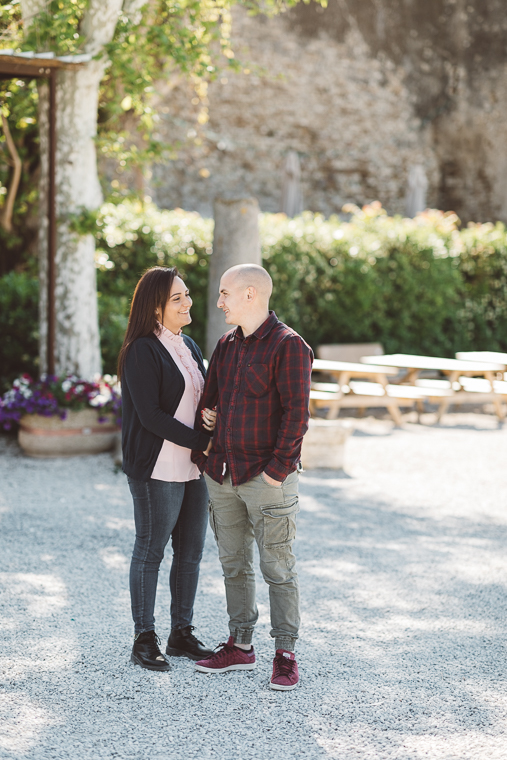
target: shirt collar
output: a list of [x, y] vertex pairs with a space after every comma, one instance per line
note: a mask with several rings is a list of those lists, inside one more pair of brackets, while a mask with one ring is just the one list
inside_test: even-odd
[[[257, 328], [257, 330], [248, 337], [254, 338], [254, 337], [260, 340], [266, 337], [273, 328], [279, 321], [274, 311], [270, 309], [268, 318]], [[243, 335], [242, 329], [239, 325], [232, 333], [230, 337], [231, 341], [237, 338], [242, 340], [245, 339]]]

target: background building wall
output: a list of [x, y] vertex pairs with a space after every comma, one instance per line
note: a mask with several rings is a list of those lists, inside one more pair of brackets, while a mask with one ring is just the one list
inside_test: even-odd
[[327, 215], [338, 212], [345, 203], [364, 204], [378, 199], [392, 213], [403, 213], [408, 172], [412, 164], [423, 163], [429, 180], [428, 205], [458, 212], [463, 221], [507, 220], [507, 22], [502, 0], [349, 0], [330, 0], [328, 8], [303, 4], [277, 18], [249, 17], [242, 9], [235, 12], [232, 44], [247, 73], [226, 73], [210, 85], [208, 95], [209, 121], [200, 127], [194, 124], [201, 105], [184, 78], [160, 82], [158, 92], [161, 138], [179, 144], [178, 158], [153, 167], [148, 192], [161, 207], [181, 207], [210, 215], [214, 196], [255, 195], [263, 211], [280, 211], [284, 160], [289, 150], [297, 150], [301, 161], [304, 207]]

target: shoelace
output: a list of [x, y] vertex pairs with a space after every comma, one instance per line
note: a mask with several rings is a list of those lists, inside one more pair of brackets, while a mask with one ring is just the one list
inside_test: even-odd
[[222, 659], [228, 654], [233, 652], [235, 649], [226, 643], [222, 643], [216, 646], [216, 650], [212, 656], [213, 659]]
[[160, 649], [161, 641], [159, 637], [154, 630], [149, 633], [153, 635], [146, 639], [146, 643], [149, 649], [149, 653], [154, 659], [161, 655]]
[[189, 633], [188, 634], [185, 638], [186, 638], [195, 644], [199, 644], [203, 647], [203, 643], [199, 640], [197, 639], [193, 633], [195, 629], [195, 627], [190, 625], [188, 628]]
[[288, 658], [287, 658], [282, 655], [276, 655], [274, 665], [275, 674], [274, 672], [275, 677], [282, 676], [289, 676], [294, 672], [296, 661]]

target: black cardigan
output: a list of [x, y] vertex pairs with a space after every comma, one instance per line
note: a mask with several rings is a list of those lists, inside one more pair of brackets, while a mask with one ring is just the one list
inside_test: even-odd
[[[185, 384], [183, 376], [169, 353], [154, 333], [135, 340], [128, 351], [122, 377], [122, 430], [123, 470], [131, 479], [144, 481], [149, 480], [165, 439], [185, 448], [204, 451], [209, 444], [209, 435], [193, 429], [176, 420], [174, 416], [184, 392]], [[205, 368], [200, 350], [192, 339], [184, 334], [183, 338], [197, 363], [201, 372], [205, 377]]]

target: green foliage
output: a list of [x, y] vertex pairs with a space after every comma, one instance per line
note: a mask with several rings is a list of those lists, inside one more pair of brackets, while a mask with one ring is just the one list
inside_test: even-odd
[[[353, 207], [349, 223], [307, 212], [295, 219], [265, 213], [261, 218], [262, 259], [274, 282], [272, 305], [280, 318], [295, 329], [315, 348], [322, 343], [380, 341], [387, 352], [423, 353], [430, 355], [451, 356], [458, 350], [507, 350], [507, 231], [503, 225], [476, 225], [459, 231], [456, 216], [433, 211], [412, 220], [386, 216], [378, 203], [360, 210]], [[119, 204], [104, 204], [96, 220], [96, 258], [102, 352], [105, 372], [113, 373], [127, 323], [131, 298], [142, 271], [154, 265], [177, 266], [188, 286], [194, 302], [188, 333], [203, 347], [205, 339], [208, 275], [213, 229], [213, 221], [182, 210], [162, 211], [151, 204], [130, 201]], [[24, 371], [34, 372], [34, 359], [37, 354], [37, 282], [27, 274], [11, 273], [0, 280], [0, 363], [3, 383]], [[82, 223], [89, 232], [92, 219]]]
[[[388, 217], [378, 203], [360, 210], [353, 207], [351, 221], [345, 224], [335, 217], [329, 220], [307, 212], [296, 219], [266, 214], [261, 217], [262, 258], [274, 281], [272, 305], [280, 318], [303, 335], [314, 348], [323, 343], [380, 341], [387, 351], [452, 356], [455, 351], [469, 349], [507, 349], [507, 234], [502, 225], [485, 225], [461, 231], [456, 230], [457, 217], [432, 211], [413, 220]], [[193, 320], [189, 333], [203, 346], [205, 333], [208, 265], [212, 239], [212, 221], [181, 211], [159, 211], [152, 205], [126, 202], [117, 206], [107, 203], [99, 217], [97, 262], [99, 283], [102, 344], [105, 371], [112, 372], [126, 323], [129, 302], [138, 278], [147, 267], [159, 264], [179, 267], [194, 299]]]
[[[12, 220], [13, 231], [9, 234], [0, 226], [0, 276], [14, 268], [30, 266], [34, 270], [32, 257], [36, 245], [37, 231], [35, 220], [37, 204], [37, 185], [36, 178], [39, 167], [38, 145], [39, 140], [36, 122], [38, 97], [35, 82], [13, 79], [0, 81], [0, 110], [7, 119], [11, 134], [22, 163], [22, 173]], [[12, 175], [12, 163], [6, 143], [5, 136], [0, 125], [0, 214], [5, 203]]]
[[460, 269], [464, 283], [464, 301], [460, 316], [463, 323], [467, 346], [487, 346], [489, 350], [507, 350], [507, 232], [504, 225], [499, 222], [495, 225], [489, 223], [471, 225], [459, 235], [461, 245], [459, 261]]
[[96, 258], [99, 299], [99, 313], [104, 371], [113, 373], [126, 327], [132, 294], [142, 273], [151, 266], [176, 266], [187, 284], [194, 300], [192, 312], [193, 322], [186, 331], [203, 347], [205, 335], [208, 259], [211, 249], [213, 222], [196, 214], [180, 211], [161, 211], [152, 204], [143, 205], [139, 202], [126, 202], [119, 205], [105, 204], [102, 208], [97, 224], [97, 245]]
[[378, 203], [362, 210], [356, 209], [350, 223], [341, 223], [336, 217], [326, 221], [323, 217], [306, 213], [293, 221], [281, 216], [264, 218], [264, 262], [275, 282], [273, 304], [280, 318], [295, 328], [314, 347], [322, 343], [382, 342], [387, 352], [402, 351], [448, 356], [460, 345], [461, 329], [457, 315], [462, 284], [453, 246], [454, 224], [441, 214], [411, 220], [387, 217]]
[[14, 379], [25, 372], [35, 377], [38, 373], [38, 280], [25, 273], [11, 272], [0, 278], [0, 394], [4, 392]]
[[[97, 147], [103, 156], [115, 160], [119, 175], [128, 168], [138, 167], [157, 158], [174, 158], [177, 146], [164, 144], [155, 132], [160, 118], [153, 108], [153, 97], [158, 82], [177, 72], [183, 73], [193, 84], [194, 96], [201, 102], [196, 122], [202, 126], [208, 121], [207, 84], [224, 66], [238, 70], [242, 68], [231, 47], [231, 8], [240, 3], [251, 13], [276, 14], [296, 4], [297, 0], [199, 0], [147, 0], [139, 11], [132, 14], [120, 13], [113, 40], [101, 52], [110, 59], [101, 88], [99, 102]], [[0, 244], [3, 254], [0, 264], [0, 275], [16, 267], [24, 266], [35, 246], [35, 224], [26, 224], [26, 216], [36, 212], [38, 170], [37, 91], [35, 82], [25, 83], [21, 80], [0, 81], [0, 106], [8, 118], [13, 137], [23, 160], [23, 175], [16, 202], [12, 233], [8, 235], [0, 230]], [[86, 40], [84, 29], [89, 0], [47, 0], [42, 10], [31, 18], [28, 27], [24, 27], [19, 0], [0, 5], [0, 47], [41, 52], [52, 51], [58, 55], [78, 54], [84, 51]], [[10, 173], [3, 135], [0, 129], [0, 210], [7, 191]], [[121, 197], [133, 194], [130, 188], [114, 179], [112, 192], [109, 186], [105, 193]], [[125, 115], [138, 126], [138, 134], [132, 134], [125, 129]]]

